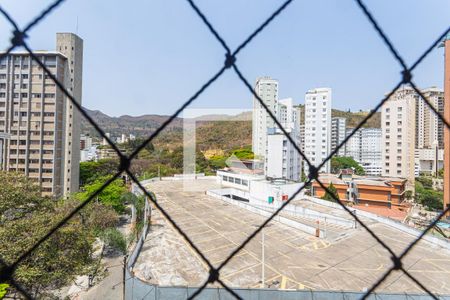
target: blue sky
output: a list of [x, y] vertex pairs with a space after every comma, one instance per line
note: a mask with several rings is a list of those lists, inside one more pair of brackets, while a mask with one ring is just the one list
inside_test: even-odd
[[[124, 2], [99, 0], [67, 0], [62, 6], [30, 32], [29, 43], [33, 49], [55, 49], [55, 32], [75, 32], [78, 17], [78, 33], [84, 40], [84, 62], [83, 105], [91, 109], [98, 109], [111, 115], [171, 114], [223, 65], [224, 51], [186, 1], [157, 0]], [[303, 103], [305, 92], [311, 88], [325, 86], [333, 88], [333, 107], [353, 110], [370, 109], [400, 80], [400, 68], [353, 0], [296, 0], [237, 57], [237, 63], [248, 80], [254, 82], [257, 76], [267, 75], [280, 80], [280, 97], [293, 97], [296, 103]], [[365, 0], [367, 5], [407, 62], [412, 63], [450, 24], [450, 0]], [[196, 2], [231, 47], [235, 48], [280, 5], [281, 1], [258, 0], [232, 1], [197, 0]], [[252, 96], [230, 69], [194, 103], [193, 108], [251, 108]], [[416, 71], [414, 79], [420, 87], [435, 86], [442, 87], [443, 75], [443, 49], [435, 49]], [[1, 0], [0, 4], [21, 24], [25, 24], [52, 1], [36, 0]], [[10, 26], [2, 19], [0, 23], [0, 48], [6, 49], [10, 37]]]

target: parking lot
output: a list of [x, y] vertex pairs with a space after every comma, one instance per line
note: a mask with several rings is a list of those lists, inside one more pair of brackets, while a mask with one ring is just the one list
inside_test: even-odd
[[[288, 289], [341, 290], [363, 291], [369, 288], [393, 264], [388, 254], [363, 228], [351, 229], [343, 229], [342, 239], [320, 239], [277, 222], [271, 222], [264, 230], [264, 274], [264, 287]], [[261, 224], [265, 218], [233, 205], [205, 195], [206, 190], [218, 187], [214, 180], [192, 180], [192, 186], [196, 187], [198, 191], [184, 191], [182, 181], [161, 181], [152, 183], [147, 187], [156, 194], [158, 201], [208, 259], [217, 266]], [[134, 269], [137, 276], [154, 284], [167, 285], [183, 285], [196, 286], [204, 282], [208, 276], [208, 269], [193, 250], [166, 220], [154, 209], [152, 217], [152, 227]], [[450, 252], [426, 242], [420, 242], [403, 261], [404, 267], [434, 293], [450, 294]], [[262, 237], [261, 232], [222, 269], [220, 278], [231, 287], [260, 287], [262, 274]], [[371, 222], [370, 227], [398, 254], [415, 238], [381, 223]], [[420, 293], [420, 288], [402, 273], [393, 272], [376, 291]]]

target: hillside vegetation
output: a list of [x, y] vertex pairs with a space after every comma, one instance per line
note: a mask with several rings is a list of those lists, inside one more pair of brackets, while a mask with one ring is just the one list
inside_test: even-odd
[[[208, 116], [204, 116], [196, 118], [196, 141], [198, 149], [203, 152], [220, 150], [225, 151], [241, 148], [251, 145], [251, 138], [252, 134], [251, 123], [251, 112], [245, 112], [235, 116], [220, 115]], [[130, 116], [110, 117], [99, 111], [86, 110], [88, 113], [99, 125], [105, 132], [109, 132], [112, 136], [116, 136], [133, 134], [139, 137], [146, 137], [153, 133], [162, 123], [168, 119], [168, 116], [151, 115], [147, 115], [135, 117]], [[156, 147], [172, 150], [183, 146], [183, 118], [177, 118], [168, 126], [167, 126], [153, 142]], [[369, 112], [351, 112], [332, 109], [332, 117], [345, 117], [347, 120], [347, 128], [354, 127], [365, 118]], [[363, 127], [371, 127], [380, 128], [381, 115], [378, 111]], [[83, 133], [88, 133], [95, 138], [100, 136], [91, 125], [84, 119], [81, 128]], [[212, 118], [220, 121], [204, 121]]]
[[[332, 109], [332, 117], [342, 117], [346, 118], [346, 124], [347, 128], [352, 128], [357, 126], [369, 113], [370, 112], [355, 112], [343, 111], [335, 109]], [[363, 128], [381, 128], [381, 114], [380, 112], [376, 112], [363, 126]]]

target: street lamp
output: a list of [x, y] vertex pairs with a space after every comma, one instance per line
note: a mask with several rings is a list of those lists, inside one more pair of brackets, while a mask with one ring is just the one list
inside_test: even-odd
[[[261, 235], [262, 255], [261, 261], [262, 266], [261, 275], [261, 288], [264, 288], [265, 286], [265, 245], [265, 238], [264, 229], [273, 225], [274, 224], [268, 224], [262, 228], [261, 231]], [[254, 225], [254, 224], [251, 226], [259, 228], [260, 225]]]

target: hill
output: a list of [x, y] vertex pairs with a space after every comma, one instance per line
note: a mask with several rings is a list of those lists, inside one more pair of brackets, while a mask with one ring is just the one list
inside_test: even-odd
[[[111, 117], [97, 110], [91, 110], [84, 108], [88, 115], [93, 118], [104, 131], [111, 134], [111, 136], [119, 136], [122, 134], [127, 134], [125, 135], [133, 134], [137, 136], [147, 136], [154, 132], [161, 124], [169, 118], [169, 116], [153, 115], [133, 116], [125, 115], [118, 117]], [[81, 132], [97, 138], [100, 136], [91, 124], [84, 118], [82, 118], [81, 125]], [[176, 118], [168, 125], [167, 130], [171, 130], [177, 128], [182, 128], [182, 119]]]
[[[196, 124], [196, 142], [200, 151], [215, 150], [219, 149], [227, 151], [251, 145], [252, 140], [251, 117], [251, 111], [246, 111], [235, 116], [223, 115], [208, 115], [195, 118]], [[111, 117], [97, 110], [93, 110], [85, 109], [88, 113], [98, 124], [105, 132], [109, 132], [112, 136], [116, 136], [133, 134], [139, 137], [146, 137], [153, 133], [159, 126], [169, 118], [169, 116], [153, 115]], [[169, 149], [174, 149], [183, 145], [183, 118], [176, 118], [154, 141], [153, 145]], [[332, 109], [332, 117], [345, 117], [347, 120], [347, 127], [355, 127], [369, 113], [365, 112], [351, 112]], [[88, 133], [95, 138], [100, 136], [91, 125], [84, 119], [81, 124], [81, 133]], [[380, 128], [380, 121], [381, 117], [379, 111], [363, 126]], [[212, 119], [219, 121], [208, 121]]]
[[[352, 128], [357, 126], [369, 113], [370, 112], [357, 112], [343, 111], [335, 109], [332, 109], [332, 117], [342, 117], [346, 118], [346, 124], [347, 128]], [[363, 126], [365, 128], [381, 128], [381, 114], [380, 112], [376, 112]]]

